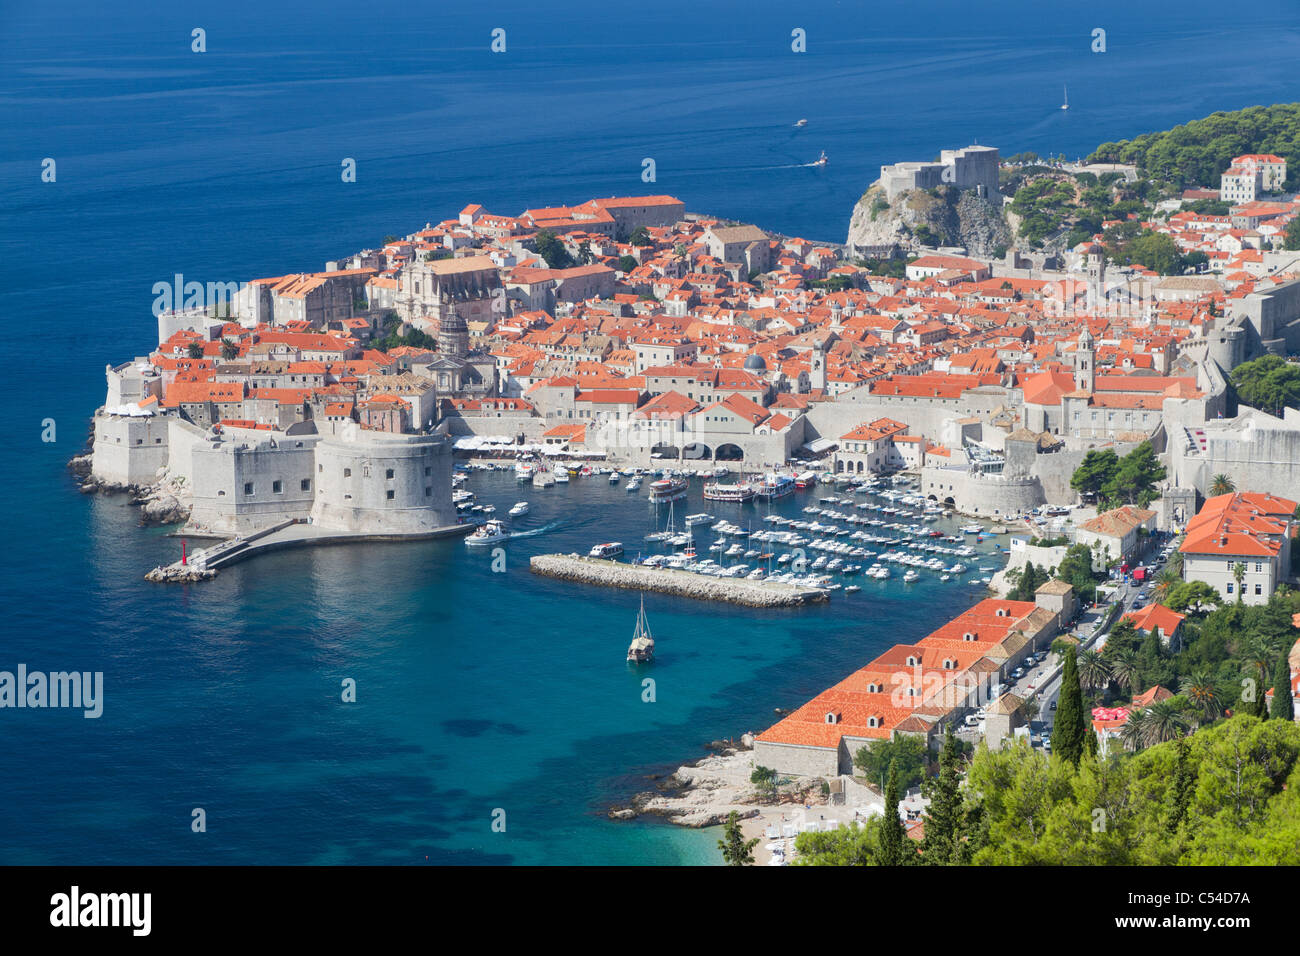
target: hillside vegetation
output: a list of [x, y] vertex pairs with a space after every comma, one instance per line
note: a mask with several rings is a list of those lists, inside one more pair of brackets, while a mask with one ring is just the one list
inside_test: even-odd
[[1252, 107], [1232, 112], [1218, 112], [1165, 131], [1143, 134], [1130, 140], [1103, 143], [1088, 157], [1087, 162], [1118, 162], [1136, 164], [1148, 177], [1168, 181], [1180, 189], [1192, 186], [1218, 187], [1220, 177], [1234, 156], [1251, 153], [1274, 153], [1288, 160], [1288, 176], [1284, 187], [1289, 191], [1297, 190], [1300, 179], [1300, 103]]

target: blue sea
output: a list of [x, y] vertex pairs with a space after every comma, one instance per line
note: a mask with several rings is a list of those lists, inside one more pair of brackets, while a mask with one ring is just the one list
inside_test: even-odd
[[[0, 3], [0, 315], [4, 321], [4, 532], [0, 669], [104, 671], [104, 716], [92, 721], [73, 711], [0, 710], [0, 863], [716, 863], [715, 833], [607, 820], [604, 811], [720, 738], [760, 729], [896, 641], [918, 638], [974, 602], [976, 588], [891, 580], [820, 608], [773, 613], [650, 596], [646, 606], [659, 646], [654, 704], [622, 659], [636, 616], [636, 594], [570, 586], [529, 576], [527, 556], [616, 538], [638, 543], [656, 519], [647, 502], [595, 479], [522, 495], [509, 476], [476, 474], [469, 487], [502, 511], [523, 495], [535, 503], [501, 573], [461, 543], [373, 545], [266, 556], [192, 588], [148, 585], [141, 575], [180, 550], [162, 529], [141, 529], [124, 499], [81, 496], [65, 472], [104, 396], [103, 369], [152, 348], [154, 282], [239, 280], [306, 270], [480, 202], [494, 212], [649, 191], [675, 194], [689, 206], [812, 239], [843, 240], [852, 206], [883, 164], [970, 143], [1080, 157], [1100, 143], [1178, 124], [1216, 110], [1300, 99], [1292, 3], [1261, 0], [1241, 22], [1223, 22], [1222, 4], [997, 2], [741, 3], [361, 4], [213, 3]], [[340, 701], [343, 679], [357, 681], [357, 702]], [[1106, 53], [1091, 53], [1093, 29], [1106, 30]], [[206, 811], [207, 833], [191, 832], [193, 809]], [[343, 159], [356, 160], [357, 182], [341, 182]], [[44, 158], [56, 160], [56, 182], [41, 182]], [[190, 51], [194, 29], [205, 30], [206, 53]], [[505, 30], [505, 53], [488, 49], [495, 29]], [[807, 52], [791, 51], [794, 29], [805, 31]], [[641, 181], [644, 159], [654, 159], [655, 183]], [[806, 494], [778, 506], [796, 514]], [[806, 167], [824, 149], [830, 166]], [[752, 505], [731, 518], [758, 521]]]

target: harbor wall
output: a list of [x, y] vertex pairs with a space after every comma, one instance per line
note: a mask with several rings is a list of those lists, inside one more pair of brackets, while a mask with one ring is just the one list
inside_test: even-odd
[[636, 566], [610, 560], [587, 558], [576, 555], [538, 555], [530, 559], [530, 570], [539, 575], [573, 582], [654, 592], [701, 600], [712, 600], [754, 607], [795, 607], [829, 600], [829, 593], [825, 590], [781, 583], [754, 582], [734, 579], [721, 579], [679, 570]]

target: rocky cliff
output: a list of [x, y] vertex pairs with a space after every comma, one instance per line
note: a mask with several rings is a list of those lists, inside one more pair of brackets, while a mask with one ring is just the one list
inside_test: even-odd
[[943, 186], [930, 190], [909, 190], [901, 194], [891, 203], [886, 200], [879, 182], [872, 185], [853, 208], [847, 240], [850, 245], [880, 249], [891, 247], [906, 249], [940, 245], [964, 247], [971, 256], [991, 257], [1012, 243], [1012, 234], [999, 206], [981, 198], [972, 191]]

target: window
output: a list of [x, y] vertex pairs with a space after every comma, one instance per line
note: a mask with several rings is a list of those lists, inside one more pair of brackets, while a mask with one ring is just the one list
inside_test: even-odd
[[385, 477], [390, 480], [394, 478], [394, 469], [388, 468], [390, 469], [386, 469], [386, 473]]
[[425, 497], [431, 497], [432, 493], [432, 487], [427, 485], [424, 489], [424, 493]]
[[282, 493], [283, 489], [282, 482], [281, 480], [273, 480], [273, 493], [278, 494]]
[[1262, 586], [1259, 582], [1254, 585], [1254, 591], [1255, 595], [1262, 595]]
[[1232, 595], [1234, 587], [1233, 583], [1228, 583], [1226, 586], [1226, 593]]
[[344, 468], [343, 477], [347, 478], [351, 477], [352, 473], [350, 468]]
[[244, 483], [244, 494], [247, 496], [252, 496], [254, 493], [254, 484], [250, 482]]
[[1262, 572], [1263, 568], [1262, 562], [1256, 562], [1255, 567], [1255, 572]]
[[387, 500], [393, 500], [395, 496], [395, 491], [390, 489], [386, 492], [386, 496]]
[[308, 478], [303, 478], [300, 483], [300, 489], [305, 492], [310, 491], [311, 487], [311, 480]]
[[431, 476], [432, 472], [431, 467], [426, 466], [424, 470], [425, 476]]

